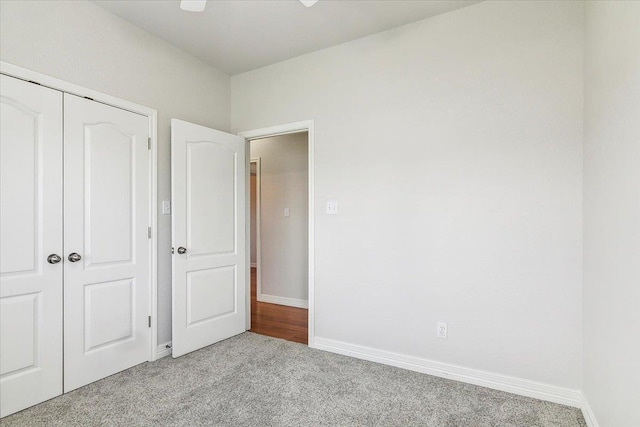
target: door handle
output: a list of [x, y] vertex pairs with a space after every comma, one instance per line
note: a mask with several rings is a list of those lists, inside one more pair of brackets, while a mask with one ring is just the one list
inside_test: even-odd
[[74, 252], [70, 254], [69, 253], [68, 260], [71, 262], [77, 262], [81, 260], [81, 256], [77, 253]]
[[181, 246], [182, 247], [179, 247], [177, 251], [179, 255], [180, 254], [184, 254], [188, 251], [187, 250], [186, 248]]
[[57, 264], [57, 263], [61, 262], [62, 258], [59, 255], [55, 254], [50, 254], [47, 258], [47, 262], [51, 264]]

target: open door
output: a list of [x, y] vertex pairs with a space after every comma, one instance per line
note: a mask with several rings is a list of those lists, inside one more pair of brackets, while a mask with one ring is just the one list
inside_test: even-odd
[[173, 206], [172, 227], [173, 261], [172, 298], [172, 354], [174, 358], [238, 334], [245, 331], [246, 290], [245, 199], [245, 142], [244, 138], [172, 118], [171, 125], [172, 197]]

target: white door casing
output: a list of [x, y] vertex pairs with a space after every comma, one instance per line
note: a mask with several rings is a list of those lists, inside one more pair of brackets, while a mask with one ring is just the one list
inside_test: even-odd
[[62, 93], [58, 91], [0, 74], [0, 144], [0, 241], [0, 416], [5, 416], [58, 395], [62, 393], [62, 294], [63, 262], [47, 263], [49, 255], [63, 256], [62, 215]]
[[172, 118], [171, 127], [173, 217], [172, 215], [173, 269], [172, 292], [172, 356], [177, 357], [245, 331], [246, 259], [245, 201], [246, 197], [245, 174], [245, 142], [243, 138]]
[[[314, 182], [315, 168], [314, 154], [315, 150], [314, 135], [314, 120], [308, 120], [241, 132], [238, 135], [244, 138], [248, 141], [246, 146], [249, 151], [249, 145], [252, 140], [299, 132], [307, 132], [308, 138], [308, 216], [309, 223], [308, 230], [308, 290], [308, 347], [315, 348], [315, 290], [315, 219], [314, 190], [315, 186]], [[247, 308], [246, 315], [246, 329], [249, 330], [251, 326], [251, 312], [250, 307], [251, 301], [248, 297], [246, 303]], [[250, 282], [247, 281], [246, 286], [247, 292], [250, 292]], [[247, 210], [247, 219], [250, 213]]]
[[[149, 154], [148, 148], [149, 124], [148, 117], [65, 93], [64, 98], [64, 239], [65, 243], [64, 276], [65, 299], [64, 322], [64, 392], [69, 391], [148, 360], [150, 335], [148, 322], [149, 310]], [[80, 256], [80, 261], [70, 262], [74, 253]]]

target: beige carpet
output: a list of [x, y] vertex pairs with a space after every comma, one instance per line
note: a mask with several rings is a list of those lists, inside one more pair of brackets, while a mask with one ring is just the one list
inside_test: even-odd
[[474, 427], [505, 426], [539, 427], [546, 426], [586, 426], [580, 410], [572, 408], [325, 352], [311, 349], [303, 345], [251, 333], [246, 333], [177, 359], [165, 358], [156, 362], [143, 364], [34, 407], [0, 420], [1, 426], [205, 426], [470, 426]]

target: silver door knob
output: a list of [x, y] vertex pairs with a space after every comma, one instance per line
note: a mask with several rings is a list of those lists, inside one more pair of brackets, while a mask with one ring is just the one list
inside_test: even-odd
[[177, 251], [178, 251], [178, 254], [185, 254], [187, 251], [187, 249], [183, 247], [179, 247]]
[[47, 258], [47, 262], [51, 264], [57, 264], [57, 263], [61, 262], [62, 258], [59, 255], [55, 254], [50, 254]]
[[68, 259], [71, 262], [77, 262], [81, 260], [81, 256], [77, 253], [74, 252], [74, 253], [69, 254]]

